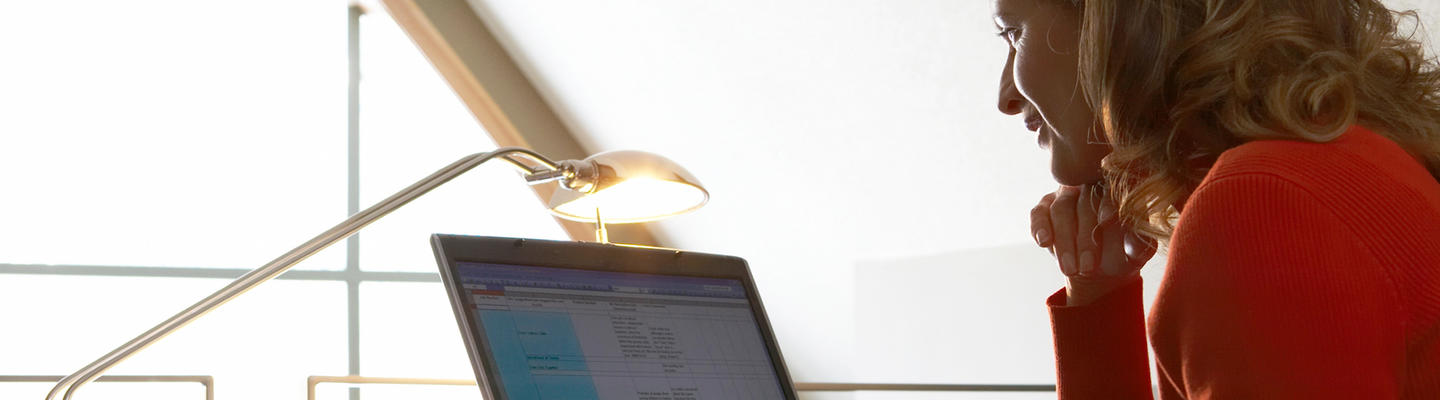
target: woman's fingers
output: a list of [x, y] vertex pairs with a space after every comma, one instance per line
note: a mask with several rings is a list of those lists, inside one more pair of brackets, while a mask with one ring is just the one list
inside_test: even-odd
[[1084, 184], [1078, 191], [1076, 210], [1076, 235], [1074, 236], [1076, 257], [1078, 265], [1078, 273], [1082, 276], [1097, 276], [1100, 272], [1097, 267], [1098, 252], [1094, 234], [1097, 228], [1097, 197], [1094, 186]]
[[1076, 207], [1080, 192], [1079, 188], [1070, 186], [1062, 186], [1056, 193], [1050, 208], [1050, 220], [1052, 228], [1053, 240], [1052, 249], [1060, 264], [1063, 273], [1068, 276], [1073, 276], [1079, 274], [1075, 250], [1077, 228], [1076, 223]]
[[1124, 244], [1128, 229], [1112, 218], [1107, 221], [1102, 222], [1098, 232], [1099, 242], [1105, 244], [1101, 250], [1100, 271], [1107, 276], [1115, 277], [1128, 275], [1134, 269], [1139, 267], [1143, 262], [1139, 265], [1133, 265], [1126, 253]]
[[1143, 237], [1131, 232], [1127, 229], [1124, 238], [1124, 247], [1129, 263], [1132, 268], [1140, 268], [1154, 256], [1157, 250], [1158, 246], [1157, 242], [1153, 239], [1147, 237]]
[[1044, 196], [1039, 203], [1030, 211], [1032, 236], [1039, 247], [1050, 247], [1054, 239], [1050, 214], [1051, 207], [1055, 199], [1056, 195], [1052, 192]]
[[1121, 277], [1130, 275], [1154, 255], [1156, 248], [1154, 240], [1144, 239], [1131, 233], [1129, 228], [1120, 223], [1114, 206], [1097, 186], [1085, 185], [1080, 187], [1063, 186], [1055, 192], [1044, 197], [1036, 207], [1031, 210], [1031, 228], [1037, 244], [1049, 248], [1056, 257], [1064, 274], [1071, 277]]

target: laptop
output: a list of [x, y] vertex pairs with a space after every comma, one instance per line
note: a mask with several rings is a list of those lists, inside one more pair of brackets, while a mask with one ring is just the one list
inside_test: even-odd
[[797, 398], [745, 260], [738, 257], [608, 244], [433, 234], [432, 246], [484, 400], [710, 400], [793, 400]]

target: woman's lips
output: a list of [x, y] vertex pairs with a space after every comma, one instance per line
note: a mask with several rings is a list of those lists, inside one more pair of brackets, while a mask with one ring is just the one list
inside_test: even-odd
[[1025, 122], [1027, 129], [1033, 132], [1037, 132], [1043, 123], [1042, 119], [1037, 117], [1027, 118]]
[[1025, 119], [1026, 128], [1031, 131], [1037, 133], [1037, 144], [1044, 149], [1048, 149], [1048, 142], [1046, 133], [1040, 130], [1044, 127], [1043, 119], [1037, 115]]

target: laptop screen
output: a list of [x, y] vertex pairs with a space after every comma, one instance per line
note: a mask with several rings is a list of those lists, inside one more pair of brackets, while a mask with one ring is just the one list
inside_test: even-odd
[[612, 400], [707, 399], [784, 399], [781, 386], [743, 284], [739, 280], [480, 263], [458, 262], [455, 269], [477, 323], [480, 344], [501, 386], [493, 389], [505, 399], [589, 399]]

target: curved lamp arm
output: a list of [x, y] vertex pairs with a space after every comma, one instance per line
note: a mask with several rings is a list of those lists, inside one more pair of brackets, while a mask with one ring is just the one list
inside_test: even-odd
[[[551, 175], [558, 180], [563, 174], [554, 174], [561, 169], [560, 165], [530, 150], [507, 146], [491, 152], [474, 154], [464, 157], [374, 205], [349, 217], [344, 221], [264, 265], [241, 276], [224, 287], [159, 324], [74, 373], [62, 379], [47, 395], [46, 400], [52, 400], [63, 391], [63, 400], [69, 400], [77, 388], [95, 379], [113, 366], [230, 300], [279, 275], [301, 261], [329, 246], [352, 235], [372, 222], [471, 169], [497, 157], [514, 165], [527, 174], [527, 179], [532, 184], [554, 179], [528, 179], [532, 175]], [[527, 159], [530, 163], [522, 162], [519, 158]]]

